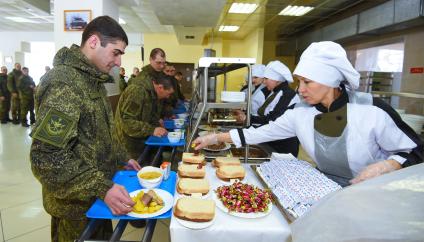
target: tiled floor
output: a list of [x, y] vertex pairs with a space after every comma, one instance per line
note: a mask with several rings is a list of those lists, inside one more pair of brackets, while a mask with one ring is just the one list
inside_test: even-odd
[[[31, 141], [29, 136], [30, 128], [24, 128], [19, 125], [15, 125], [10, 124], [0, 124], [0, 227], [0, 241], [15, 242], [26, 242], [30, 241], [39, 242], [45, 242], [50, 241], [50, 216], [43, 210], [41, 195], [41, 186], [32, 174], [29, 159], [29, 152]], [[157, 222], [152, 242], [163, 242], [170, 241], [169, 228], [169, 220], [161, 220]], [[128, 241], [140, 241], [145, 229], [137, 229], [128, 225], [121, 239]]]

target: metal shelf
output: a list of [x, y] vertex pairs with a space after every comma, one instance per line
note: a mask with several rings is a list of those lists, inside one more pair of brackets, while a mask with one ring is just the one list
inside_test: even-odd
[[[252, 76], [251, 65], [256, 64], [256, 59], [252, 58], [231, 58], [209, 57], [203, 57], [199, 59], [198, 79], [198, 88], [194, 92], [193, 97], [195, 97], [193, 101], [194, 106], [192, 110], [195, 112], [199, 112], [199, 114], [193, 125], [194, 112], [192, 116], [191, 116], [189, 124], [191, 132], [188, 137], [188, 141], [186, 144], [185, 151], [190, 150], [190, 145], [194, 139], [201, 121], [207, 111], [211, 109], [246, 109], [249, 114], [250, 113], [251, 107]], [[219, 75], [224, 75], [224, 90], [226, 90], [226, 73], [247, 67], [247, 74], [248, 90], [246, 102], [234, 103], [208, 102], [208, 83], [210, 77], [215, 78]], [[247, 162], [249, 148], [246, 144], [245, 155], [245, 162]], [[247, 115], [246, 121], [246, 125], [250, 126], [250, 115]]]
[[[211, 109], [239, 109], [246, 108], [247, 104], [247, 102], [236, 102], [232, 103], [206, 103], [206, 110], [204, 111], [207, 111]], [[203, 103], [199, 103], [199, 108], [203, 108], [204, 104]]]
[[397, 96], [402, 97], [413, 98], [424, 99], [424, 94], [409, 93], [405, 92], [393, 92], [377, 91], [374, 91], [370, 92], [374, 95], [383, 96]]

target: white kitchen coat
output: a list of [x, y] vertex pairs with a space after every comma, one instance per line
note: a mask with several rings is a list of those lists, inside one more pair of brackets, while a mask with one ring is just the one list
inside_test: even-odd
[[[388, 114], [380, 108], [370, 105], [364, 105], [353, 103], [347, 103], [347, 123], [346, 128], [348, 129], [347, 152], [348, 162], [354, 177], [368, 165], [382, 160], [393, 159], [402, 164], [407, 160], [400, 156], [394, 154], [400, 152], [409, 152], [417, 146], [403, 131], [399, 129]], [[314, 117], [321, 113], [314, 106], [304, 105], [286, 111], [282, 116], [266, 125], [256, 128], [243, 129], [245, 140], [247, 144], [255, 144], [297, 136], [302, 146], [311, 158], [315, 161], [314, 128]], [[230, 133], [232, 140], [237, 147], [241, 147], [241, 141], [237, 130], [231, 130]]]
[[[279, 101], [282, 96], [283, 94], [284, 96], [283, 90], [278, 90], [278, 92], [275, 98], [269, 104], [265, 109], [264, 114], [265, 116], [269, 114], [270, 112], [274, 110], [275, 107]], [[300, 99], [298, 95], [296, 94], [292, 99], [290, 102], [288, 106], [290, 106], [292, 105], [300, 102]], [[272, 94], [273, 96], [273, 92], [271, 92], [268, 96], [268, 99]], [[260, 108], [259, 106], [258, 110]]]
[[266, 88], [265, 85], [261, 84], [254, 92], [251, 97], [251, 114], [254, 115], [258, 115], [257, 112], [258, 110], [262, 105], [265, 102], [266, 98], [263, 92], [262, 91], [263, 88]]

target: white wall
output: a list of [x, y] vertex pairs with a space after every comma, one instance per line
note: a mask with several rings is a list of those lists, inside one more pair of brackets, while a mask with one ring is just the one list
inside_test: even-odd
[[54, 6], [54, 10], [55, 14], [54, 19], [54, 39], [55, 43], [56, 51], [65, 46], [70, 47], [73, 43], [80, 45], [81, 39], [82, 31], [64, 31], [64, 10], [92, 10], [92, 19], [98, 16], [102, 15], [102, 8], [98, 6], [102, 6], [102, 0], [78, 1], [60, 0], [56, 0]]
[[[6, 65], [9, 71], [13, 69], [14, 62], [16, 62], [16, 58], [15, 53], [21, 51], [21, 41], [30, 42], [41, 41], [52, 42], [54, 41], [53, 36], [53, 32], [0, 32], [0, 51], [4, 57], [0, 61], [1, 65]], [[9, 63], [5, 64], [4, 59], [5, 56], [13, 56], [13, 63]], [[23, 67], [26, 63], [21, 63]], [[22, 61], [21, 59], [17, 61]]]

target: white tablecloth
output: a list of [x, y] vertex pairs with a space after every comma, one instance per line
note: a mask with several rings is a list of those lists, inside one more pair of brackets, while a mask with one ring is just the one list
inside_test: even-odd
[[[289, 241], [291, 236], [290, 228], [286, 220], [277, 207], [274, 205], [270, 214], [265, 217], [253, 219], [243, 218], [236, 217], [225, 213], [216, 207], [216, 213], [213, 225], [205, 229], [197, 230], [190, 229], [183, 226], [172, 216], [171, 221], [170, 228], [171, 242], [214, 242], [218, 241], [223, 242], [235, 242], [239, 241], [248, 242], [265, 242], [276, 241], [280, 242]], [[218, 186], [225, 185], [219, 181], [215, 174], [215, 169], [208, 163], [206, 167], [206, 176], [211, 184], [211, 189], [216, 189]], [[263, 187], [258, 179], [250, 167], [251, 166], [245, 165], [246, 171], [246, 178], [245, 182], [256, 186]], [[178, 199], [178, 194], [176, 191], [176, 199]], [[212, 195], [207, 199], [212, 199]]]

